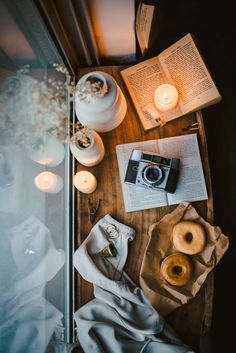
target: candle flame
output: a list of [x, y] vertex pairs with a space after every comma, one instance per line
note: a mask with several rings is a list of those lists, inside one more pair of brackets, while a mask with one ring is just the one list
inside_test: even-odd
[[163, 93], [163, 97], [164, 99], [168, 98], [168, 94], [167, 93]]
[[48, 177], [44, 177], [43, 180], [43, 181], [47, 183], [48, 181], [49, 183], [49, 178]]

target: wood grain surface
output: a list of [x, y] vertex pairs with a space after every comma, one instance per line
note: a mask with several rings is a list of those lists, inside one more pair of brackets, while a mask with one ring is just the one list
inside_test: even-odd
[[[107, 214], [109, 214], [117, 220], [130, 226], [136, 230], [136, 234], [134, 239], [129, 245], [128, 258], [124, 269], [139, 286], [139, 274], [145, 248], [147, 244], [148, 238], [147, 234], [149, 226], [153, 223], [158, 221], [165, 215], [173, 210], [177, 205], [162, 207], [148, 210], [125, 213], [115, 147], [118, 144], [148, 140], [176, 136], [188, 133], [193, 133], [193, 131], [182, 132], [182, 128], [196, 122], [199, 124], [198, 139], [209, 197], [208, 201], [194, 202], [192, 204], [200, 215], [212, 223], [213, 221], [213, 210], [211, 184], [211, 178], [210, 174], [204, 125], [202, 119], [201, 112], [189, 114], [181, 117], [159, 128], [155, 128], [146, 132], [144, 131], [131, 101], [127, 90], [119, 72], [126, 67], [108, 66], [110, 67], [83, 68], [79, 70], [79, 77], [90, 71], [98, 70], [107, 72], [113, 76], [122, 90], [127, 100], [127, 112], [124, 120], [117, 128], [109, 132], [99, 133], [105, 145], [105, 158], [100, 164], [94, 167], [85, 167], [77, 162], [77, 171], [84, 170], [90, 170], [96, 177], [98, 182], [98, 186], [94, 194], [88, 195], [77, 192], [77, 248], [89, 233], [92, 227], [89, 217], [89, 211], [88, 202], [95, 205], [100, 199], [100, 205], [94, 223]], [[200, 338], [210, 324], [211, 307], [213, 286], [212, 276], [209, 276], [206, 282], [196, 296], [186, 304], [172, 312], [167, 319], [181, 336], [184, 342], [188, 344], [199, 352]], [[78, 274], [76, 280], [76, 309], [93, 298], [93, 294], [92, 285], [83, 280]]]

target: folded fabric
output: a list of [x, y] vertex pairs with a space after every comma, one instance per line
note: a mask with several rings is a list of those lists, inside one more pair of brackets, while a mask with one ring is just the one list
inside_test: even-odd
[[[76, 311], [74, 315], [77, 327], [77, 332], [78, 340], [85, 353], [128, 353], [157, 353], [172, 353], [189, 352], [192, 350], [184, 345], [165, 321], [150, 304], [141, 288], [137, 287], [125, 272], [123, 271], [128, 253], [128, 242], [132, 240], [134, 236], [134, 230], [126, 225], [120, 223], [109, 215], [105, 215], [92, 229], [89, 235], [77, 250], [74, 255], [74, 265], [84, 279], [93, 284], [95, 298]], [[110, 254], [103, 251], [110, 246], [113, 250]]]
[[[31, 353], [35, 352], [40, 353], [44, 353], [49, 342], [56, 327], [60, 323], [63, 316], [61, 312], [54, 307], [54, 306], [39, 295], [34, 300], [30, 300], [26, 305], [19, 303], [17, 304], [17, 308], [11, 309], [9, 314], [5, 309], [5, 315], [0, 318], [4, 318], [0, 323], [0, 352], [9, 353]], [[19, 297], [17, 301], [20, 301]], [[14, 302], [10, 304], [15, 304]]]
[[[201, 287], [205, 280], [208, 274], [216, 265], [220, 260], [228, 248], [229, 244], [228, 238], [222, 233], [220, 228], [211, 225], [202, 218], [191, 204], [187, 202], [183, 202], [172, 212], [163, 217], [158, 223], [155, 223], [148, 228], [149, 240], [144, 255], [140, 273], [140, 284], [153, 306], [164, 316], [168, 315], [171, 311], [185, 303], [190, 299], [194, 297]], [[174, 225], [180, 221], [194, 221], [202, 225], [205, 229], [207, 241], [204, 250], [198, 254], [190, 256], [194, 267], [194, 271], [191, 280], [185, 285], [181, 287], [172, 286], [166, 282], [160, 272], [160, 265], [163, 259], [176, 251], [172, 241], [172, 232]]]
[[0, 256], [3, 270], [0, 275], [0, 352], [9, 353], [44, 353], [55, 329], [57, 325], [61, 325], [63, 314], [53, 305], [43, 297], [46, 283], [52, 279], [58, 272], [64, 264], [65, 260], [64, 250], [56, 249], [49, 230], [42, 222], [35, 217], [31, 216], [23, 222], [12, 228], [0, 233]]

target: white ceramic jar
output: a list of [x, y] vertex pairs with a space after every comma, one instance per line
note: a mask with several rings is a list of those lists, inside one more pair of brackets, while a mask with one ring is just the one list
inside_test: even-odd
[[101, 138], [97, 132], [93, 130], [90, 130], [88, 137], [89, 137], [90, 141], [89, 145], [84, 147], [78, 142], [77, 137], [79, 134], [78, 132], [74, 134], [72, 139], [71, 140], [70, 145], [70, 149], [73, 155], [79, 163], [80, 163], [86, 166], [94, 166], [100, 163], [103, 159], [105, 154], [105, 150], [103, 142]]
[[[77, 83], [75, 97], [75, 108], [77, 117], [80, 123], [99, 132], [105, 132], [115, 129], [123, 120], [127, 110], [127, 106], [125, 98], [120, 88], [112, 76], [104, 72], [98, 71], [94, 71], [83, 76]], [[92, 79], [94, 81], [98, 80], [98, 81], [102, 82], [101, 94], [98, 93], [92, 94], [88, 91], [86, 97], [86, 89], [83, 93], [83, 85]]]

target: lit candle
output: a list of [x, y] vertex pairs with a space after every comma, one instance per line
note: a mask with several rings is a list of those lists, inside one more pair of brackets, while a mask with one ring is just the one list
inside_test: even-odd
[[173, 85], [167, 84], [163, 84], [159, 86], [158, 86], [154, 94], [154, 102], [158, 110], [162, 111], [166, 111], [171, 109], [175, 107], [178, 101], [178, 93], [176, 89]]
[[62, 178], [58, 175], [51, 172], [45, 171], [47, 172], [43, 172], [37, 175], [34, 180], [36, 187], [41, 191], [51, 193], [57, 193], [61, 190], [63, 186], [63, 182]]
[[87, 171], [79, 171], [81, 172], [77, 172], [74, 176], [74, 184], [76, 188], [80, 191], [84, 193], [91, 193], [96, 190], [97, 185], [97, 181], [94, 175], [91, 173]]

